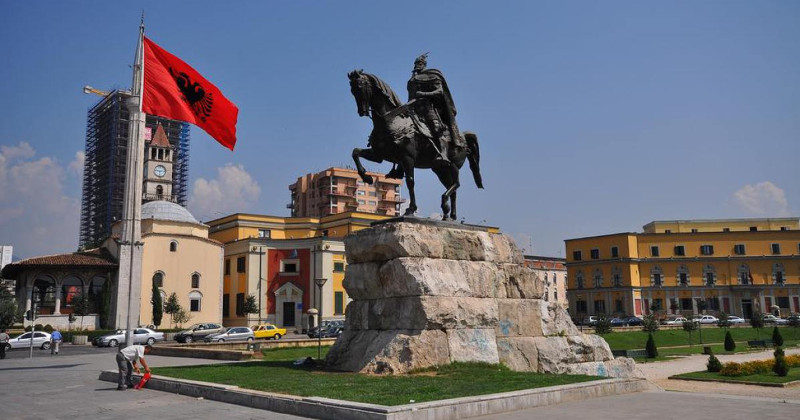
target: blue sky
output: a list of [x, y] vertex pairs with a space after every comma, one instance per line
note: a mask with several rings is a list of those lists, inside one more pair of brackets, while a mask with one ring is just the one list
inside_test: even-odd
[[[530, 253], [563, 257], [563, 239], [634, 230], [653, 220], [674, 219], [797, 216], [800, 199], [800, 77], [800, 3], [795, 1], [641, 1], [491, 2], [487, 1], [323, 2], [101, 2], [3, 2], [0, 17], [0, 98], [0, 243], [13, 245], [19, 257], [72, 251], [77, 246], [82, 156], [87, 109], [99, 98], [81, 93], [86, 83], [100, 89], [128, 88], [140, 12], [146, 10], [146, 35], [199, 70], [240, 107], [237, 150], [229, 152], [193, 126], [190, 171], [191, 210], [203, 221], [236, 211], [288, 215], [289, 184], [304, 173], [351, 163], [351, 149], [364, 146], [371, 127], [369, 119], [358, 118], [345, 73], [359, 67], [386, 80], [403, 99], [415, 56], [430, 50], [428, 64], [443, 71], [457, 103], [459, 127], [479, 134], [485, 190], [476, 190], [465, 167], [458, 212], [467, 222], [497, 225]], [[419, 216], [436, 214], [442, 188], [431, 172], [418, 172]], [[368, 169], [386, 172], [390, 166], [368, 163]]]

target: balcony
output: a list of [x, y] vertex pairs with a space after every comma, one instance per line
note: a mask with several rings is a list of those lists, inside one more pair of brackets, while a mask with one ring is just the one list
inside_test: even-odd
[[404, 202], [408, 201], [404, 198], [396, 196], [390, 198], [384, 197], [383, 197], [378, 201], [385, 202], [402, 203], [406, 203]]
[[147, 202], [152, 201], [167, 201], [178, 204], [177, 197], [173, 195], [157, 194], [143, 194], [143, 201]]

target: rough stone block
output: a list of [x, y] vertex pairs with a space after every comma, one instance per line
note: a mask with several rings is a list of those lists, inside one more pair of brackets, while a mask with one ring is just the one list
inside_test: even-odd
[[538, 371], [538, 351], [535, 343], [532, 337], [497, 337], [497, 344], [498, 354], [500, 362], [515, 371], [530, 371], [534, 372]]
[[[432, 329], [471, 328], [494, 328], [497, 322], [497, 303], [495, 299], [481, 298], [421, 296], [414, 297], [379, 299], [367, 301], [358, 301], [356, 316], [363, 316], [365, 310], [359, 306], [367, 305], [367, 329], [380, 330], [407, 329]], [[354, 328], [358, 325], [363, 326], [363, 320], [359, 323], [353, 323]]]
[[499, 320], [496, 331], [497, 336], [525, 336], [532, 337], [556, 335], [575, 335], [580, 334], [578, 330], [574, 325], [565, 310], [557, 304], [551, 304], [539, 299], [498, 299], [498, 314]]
[[499, 363], [498, 351], [495, 334], [493, 329], [451, 329], [447, 331], [450, 356], [451, 362], [482, 362], [495, 364]]
[[382, 374], [395, 374], [406, 373], [412, 370], [435, 366], [444, 365], [450, 363], [449, 350], [447, 335], [444, 331], [436, 330], [397, 330], [379, 331], [373, 330], [353, 331], [345, 330], [328, 353], [325, 364], [332, 369], [337, 370]]

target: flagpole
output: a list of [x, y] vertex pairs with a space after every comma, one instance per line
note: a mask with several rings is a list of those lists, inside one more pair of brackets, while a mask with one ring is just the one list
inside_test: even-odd
[[[129, 142], [127, 150], [125, 192], [123, 207], [123, 224], [120, 247], [118, 291], [128, 288], [126, 319], [126, 346], [133, 345], [133, 330], [139, 322], [141, 291], [142, 256], [141, 225], [141, 217], [143, 173], [145, 115], [142, 111], [142, 99], [144, 72], [144, 46], [143, 42], [144, 32], [144, 12], [142, 12], [140, 27], [133, 68], [133, 78], [131, 88], [131, 95], [126, 105], [130, 113], [129, 128]], [[117, 303], [122, 303], [118, 297]]]

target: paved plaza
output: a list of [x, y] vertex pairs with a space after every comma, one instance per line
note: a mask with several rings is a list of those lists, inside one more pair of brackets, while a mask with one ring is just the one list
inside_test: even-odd
[[[3, 419], [34, 419], [49, 418], [66, 419], [103, 418], [218, 419], [223, 417], [249, 419], [301, 419], [299, 417], [150, 390], [118, 392], [114, 383], [98, 381], [99, 371], [116, 369], [112, 349], [98, 349], [87, 346], [66, 345], [59, 356], [51, 356], [48, 351], [36, 350], [34, 359], [27, 359], [28, 351], [11, 351], [7, 359], [0, 361], [0, 410]], [[610, 419], [629, 418], [633, 419], [649, 417], [656, 413], [663, 419], [707, 419], [713, 413], [713, 418], [738, 419], [793, 419], [800, 408], [800, 387], [782, 389], [741, 386], [750, 392], [749, 396], [717, 394], [716, 384], [696, 383], [706, 391], [700, 393], [657, 391], [602, 398], [520, 411], [482, 418], [514, 420], [537, 418], [572, 419], [577, 418]], [[677, 371], [698, 370], [704, 357], [696, 356], [676, 361], [641, 365], [642, 370], [662, 386], [671, 382], [689, 383], [685, 381], [665, 381], [665, 377]], [[219, 362], [210, 360], [148, 356], [152, 366], [207, 364]], [[735, 356], [740, 359], [759, 359], [770, 352]], [[766, 396], [772, 395], [780, 398], [752, 397], [759, 393]], [[787, 353], [800, 352], [797, 348]]]

